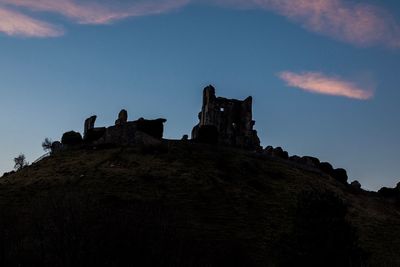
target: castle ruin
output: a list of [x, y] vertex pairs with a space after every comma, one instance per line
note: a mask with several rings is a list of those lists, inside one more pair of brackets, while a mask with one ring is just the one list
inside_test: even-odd
[[[201, 111], [199, 114], [199, 123], [192, 129], [192, 141], [200, 143], [218, 144], [252, 150], [261, 150], [260, 141], [257, 135], [257, 131], [253, 129], [255, 122], [252, 118], [252, 96], [248, 96], [245, 100], [229, 99], [221, 97], [216, 97], [214, 87], [210, 85], [203, 90], [203, 103]], [[56, 149], [60, 150], [64, 148], [78, 146], [82, 144], [91, 146], [118, 145], [126, 146], [139, 144], [152, 145], [162, 143], [165, 119], [148, 120], [141, 118], [135, 121], [128, 121], [128, 112], [123, 109], [119, 113], [114, 125], [109, 127], [95, 127], [97, 116], [92, 116], [85, 120], [83, 139], [80, 133], [71, 131], [64, 134], [62, 140], [62, 145]], [[186, 134], [182, 140], [188, 141], [188, 137]]]
[[84, 135], [83, 140], [85, 144], [100, 145], [105, 145], [109, 144], [120, 145], [147, 144], [154, 144], [160, 142], [163, 136], [164, 124], [167, 119], [146, 120], [142, 118], [135, 121], [128, 121], [128, 114], [126, 110], [121, 110], [116, 121], [114, 126], [107, 127], [95, 127], [96, 115], [86, 119], [84, 126]]
[[[199, 124], [194, 127], [192, 131], [192, 140], [202, 140], [207, 139], [207, 141], [215, 142], [221, 144], [248, 149], [253, 149], [255, 150], [261, 148], [259, 139], [257, 135], [257, 131], [253, 129], [255, 122], [252, 118], [252, 97], [250, 96], [243, 100], [229, 99], [220, 97], [216, 97], [214, 87], [210, 85], [203, 90], [203, 103], [201, 112], [199, 114]], [[214, 138], [216, 140], [209, 140]]]

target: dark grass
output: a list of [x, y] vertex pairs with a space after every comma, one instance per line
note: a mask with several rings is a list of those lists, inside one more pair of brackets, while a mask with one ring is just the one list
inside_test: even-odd
[[354, 191], [317, 170], [304, 168], [286, 161], [232, 148], [195, 144], [188, 142], [164, 142], [163, 146], [97, 149], [84, 149], [64, 152], [46, 159], [19, 172], [0, 179], [0, 266], [299, 266], [304, 263], [310, 266], [400, 266], [400, 216], [397, 204], [386, 200], [373, 193]]

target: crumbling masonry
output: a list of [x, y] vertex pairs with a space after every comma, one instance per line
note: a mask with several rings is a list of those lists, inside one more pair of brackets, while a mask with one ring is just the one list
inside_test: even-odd
[[[214, 141], [221, 144], [249, 149], [260, 149], [260, 141], [257, 135], [257, 131], [253, 129], [255, 122], [252, 118], [252, 97], [250, 96], [242, 101], [234, 99], [228, 99], [220, 97], [216, 97], [215, 92], [215, 88], [212, 86], [207, 86], [203, 92], [203, 104], [201, 112], [199, 114], [199, 124], [194, 127], [192, 131], [192, 139], [197, 140], [208, 139], [206, 140], [211, 141], [213, 134], [215, 139]], [[207, 137], [203, 138], [205, 134]]]
[[85, 121], [83, 141], [87, 144], [100, 145], [105, 145], [109, 144], [120, 145], [147, 144], [155, 144], [159, 143], [163, 136], [164, 124], [166, 121], [165, 119], [147, 120], [141, 118], [135, 121], [128, 121], [128, 114], [126, 110], [121, 110], [116, 121], [114, 126], [107, 127], [95, 127], [96, 116], [92, 116]]
[[[200, 122], [192, 129], [192, 141], [201, 143], [220, 144], [252, 150], [260, 150], [261, 148], [259, 139], [256, 130], [253, 129], [255, 122], [252, 118], [252, 97], [249, 97], [244, 100], [228, 99], [215, 96], [215, 87], [209, 86], [203, 90], [203, 105], [199, 117]], [[121, 110], [113, 126], [107, 127], [95, 127], [97, 116], [92, 116], [84, 121], [84, 134], [83, 139], [80, 134], [72, 131], [64, 134], [62, 140], [62, 147], [60, 143], [57, 151], [69, 147], [78, 146], [82, 144], [91, 146], [114, 145], [120, 145], [151, 144], [149, 145], [161, 144], [163, 137], [165, 119], [147, 120], [141, 118], [135, 121], [128, 121], [128, 112], [125, 110]], [[183, 140], [189, 140], [186, 135]]]

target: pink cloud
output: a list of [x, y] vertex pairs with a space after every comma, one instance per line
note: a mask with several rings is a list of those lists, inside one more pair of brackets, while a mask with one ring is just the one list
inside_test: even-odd
[[[29, 37], [50, 37], [62, 35], [63, 31], [51, 24], [32, 17], [35, 13], [44, 12], [59, 14], [67, 18], [76, 23], [83, 24], [108, 24], [115, 21], [130, 17], [144, 16], [165, 13], [179, 8], [187, 4], [191, 0], [148, 0], [126, 1], [107, 1], [89, 0], [85, 1], [67, 0], [0, 0], [0, 31], [9, 35], [15, 35]], [[31, 11], [29, 17], [24, 11]]]
[[[400, 25], [388, 11], [375, 5], [354, 2], [349, 0], [0, 0], [0, 7], [6, 15], [0, 22], [0, 30], [10, 35], [18, 34], [25, 35], [23, 28], [24, 22], [32, 27], [36, 26], [36, 31], [50, 31], [52, 37], [61, 32], [56, 30], [53, 25], [31, 17], [38, 16], [43, 12], [58, 14], [63, 16], [76, 23], [83, 24], [108, 24], [125, 18], [158, 14], [169, 12], [192, 3], [205, 3], [215, 5], [221, 5], [231, 8], [261, 9], [277, 13], [300, 25], [310, 31], [360, 46], [367, 46], [381, 44], [389, 47], [400, 48]], [[18, 25], [18, 31], [16, 27], [14, 31], [10, 30], [10, 25]], [[27, 33], [26, 36], [37, 36]], [[13, 16], [8, 15], [13, 12]]]
[[16, 36], [31, 37], [54, 37], [59, 36], [63, 34], [63, 30], [58, 27], [40, 20], [35, 19], [20, 13], [4, 8], [0, 7], [0, 31], [8, 35]]
[[42, 11], [56, 13], [60, 14], [82, 24], [104, 24], [129, 17], [141, 16], [164, 13], [183, 6], [189, 2], [189, 0], [163, 0], [119, 1], [100, 1], [88, 0], [84, 1], [68, 0], [0, 0], [0, 3], [6, 4], [12, 6], [27, 8], [36, 11]]
[[320, 34], [324, 35], [359, 46], [367, 46], [371, 45], [382, 44], [389, 47], [400, 48], [400, 25], [388, 11], [374, 5], [342, 0], [214, 0], [216, 3], [233, 7], [244, 8], [259, 8], [272, 11], [286, 17], [292, 21], [298, 23], [308, 30]]
[[352, 82], [346, 81], [338, 77], [330, 77], [320, 73], [316, 72], [304, 72], [299, 74], [287, 71], [279, 73], [279, 77], [286, 82], [288, 86], [295, 87], [303, 90], [308, 92], [328, 95], [339, 96], [355, 99], [363, 100], [367, 100], [373, 97], [373, 90], [369, 89], [362, 89], [356, 84]]
[[164, 13], [178, 8], [187, 4], [191, 0], [150, 0], [128, 1], [101, 1], [89, 0], [85, 1], [67, 0], [0, 0], [0, 2], [7, 5], [25, 8], [35, 11], [37, 11], [57, 13], [69, 18], [78, 23], [85, 24], [106, 24], [111, 22], [129, 17], [141, 16]]

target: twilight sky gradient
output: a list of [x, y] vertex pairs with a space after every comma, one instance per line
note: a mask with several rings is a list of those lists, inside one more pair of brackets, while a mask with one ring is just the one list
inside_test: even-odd
[[322, 160], [347, 169], [351, 180], [359, 180], [365, 188], [375, 190], [383, 186], [393, 187], [400, 179], [400, 89], [400, 3], [396, 0], [116, 0], [0, 0], [0, 121], [1, 127], [0, 150], [0, 174], [13, 168], [13, 158], [23, 152], [31, 162], [42, 154], [41, 143], [46, 136], [58, 141], [64, 131], [82, 130], [84, 119], [94, 114], [98, 115], [97, 125], [112, 125], [120, 109], [127, 108], [131, 119], [164, 117], [168, 119], [165, 134], [167, 138], [180, 138], [184, 134], [188, 134], [197, 121], [203, 87], [209, 84], [216, 86], [218, 95], [233, 98], [254, 97], [254, 113], [257, 129], [264, 145], [282, 146], [292, 154], [317, 156]]

